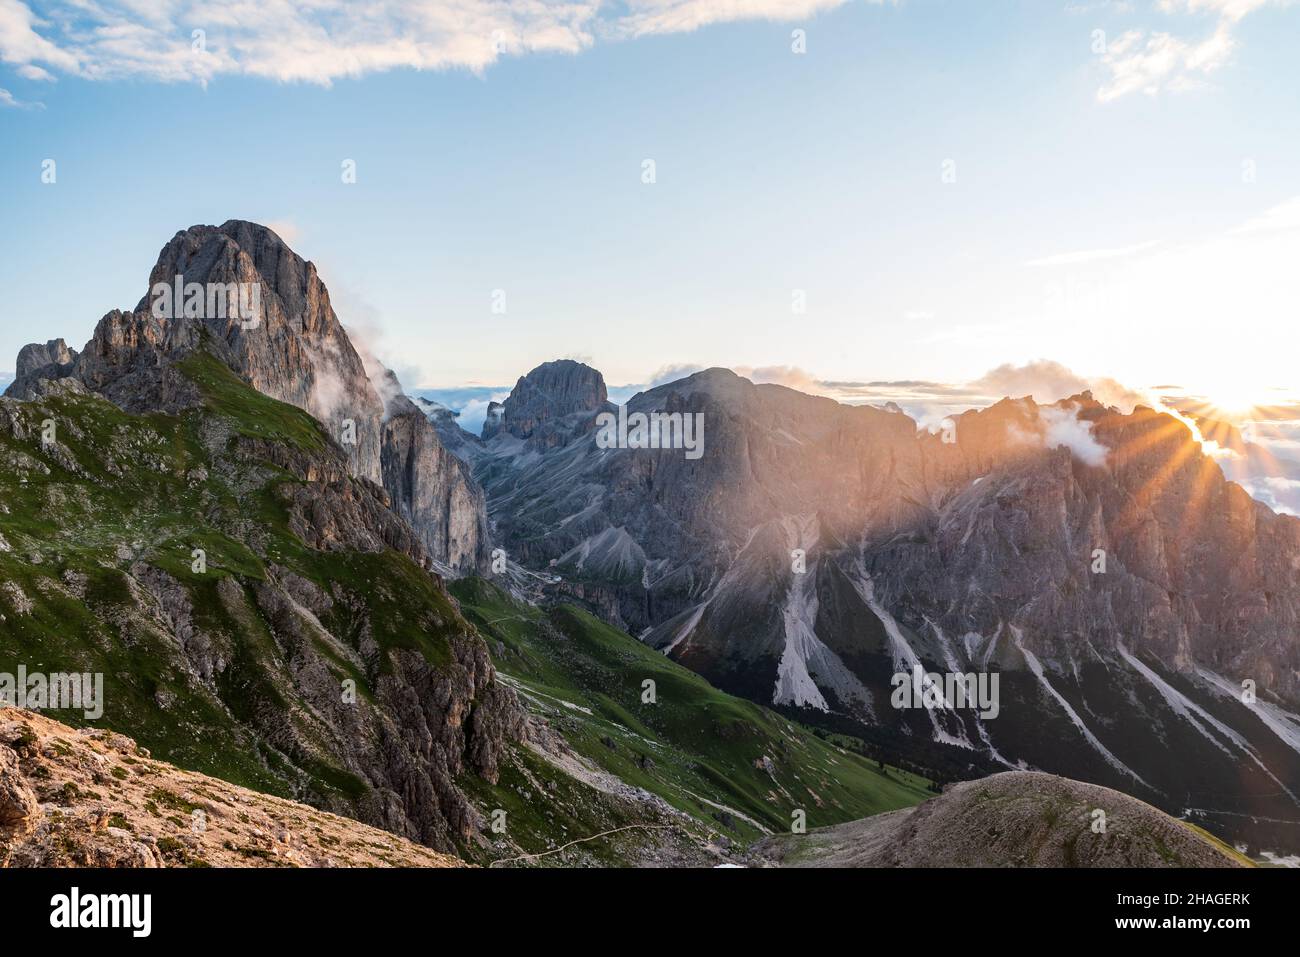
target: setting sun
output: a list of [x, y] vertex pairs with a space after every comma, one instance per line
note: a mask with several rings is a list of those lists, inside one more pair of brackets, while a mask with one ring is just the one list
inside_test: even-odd
[[1256, 382], [1246, 381], [1247, 372], [1243, 377], [1227, 379], [1203, 390], [1196, 390], [1204, 404], [1202, 412], [1213, 417], [1238, 423], [1251, 419], [1256, 411], [1275, 400], [1266, 387]]

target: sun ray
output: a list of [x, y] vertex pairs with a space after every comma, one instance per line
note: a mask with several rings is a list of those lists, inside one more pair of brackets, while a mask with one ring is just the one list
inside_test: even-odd
[[[1171, 418], [1168, 425], [1159, 427], [1141, 440], [1129, 443], [1128, 451], [1132, 455], [1134, 446], [1140, 446], [1143, 452], [1153, 451], [1158, 445], [1176, 443], [1158, 467], [1154, 475], [1132, 494], [1117, 523], [1119, 528], [1130, 528], [1138, 524], [1142, 512], [1154, 507], [1168, 482], [1183, 466], [1190, 457], [1201, 450], [1193, 435], [1187, 435], [1187, 429], [1179, 420]], [[1133, 455], [1133, 461], [1139, 456]]]

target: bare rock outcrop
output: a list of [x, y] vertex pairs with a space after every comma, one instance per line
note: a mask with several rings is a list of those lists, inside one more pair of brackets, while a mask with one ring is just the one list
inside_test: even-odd
[[573, 360], [561, 359], [542, 364], [520, 378], [504, 403], [496, 411], [490, 405], [482, 436], [486, 440], [501, 431], [524, 441], [531, 447], [549, 449], [562, 447], [590, 432], [598, 412], [613, 411], [602, 374], [594, 368]]
[[0, 710], [0, 867], [391, 867], [464, 867], [460, 860], [382, 830], [299, 803], [250, 790], [155, 760], [127, 736], [91, 728], [75, 729], [30, 711]]
[[384, 423], [381, 465], [383, 485], [391, 497], [392, 507], [417, 530], [428, 553], [454, 571], [483, 571], [487, 566], [489, 555], [489, 532], [484, 494], [465, 462], [446, 449], [430, 419], [403, 395], [390, 402], [389, 414]]

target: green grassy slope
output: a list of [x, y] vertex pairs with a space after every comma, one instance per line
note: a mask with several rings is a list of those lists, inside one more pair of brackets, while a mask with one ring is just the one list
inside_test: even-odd
[[[917, 804], [931, 795], [925, 778], [876, 764], [825, 741], [803, 727], [757, 705], [725, 694], [625, 633], [570, 605], [544, 610], [519, 602], [483, 579], [463, 579], [450, 585], [463, 613], [487, 639], [496, 667], [522, 694], [548, 713], [575, 750], [598, 767], [653, 793], [724, 835], [747, 840], [769, 831], [790, 830], [795, 810], [803, 810], [809, 829]], [[654, 681], [655, 703], [643, 703], [646, 681]]]
[[[336, 600], [320, 624], [352, 645], [350, 654], [316, 641], [335, 678], [356, 680], [359, 697], [373, 701], [372, 681], [384, 672], [389, 648], [414, 649], [435, 667], [448, 662], [448, 631], [466, 627], [435, 580], [399, 552], [324, 552], [308, 547], [292, 533], [280, 486], [300, 481], [282, 468], [236, 449], [248, 439], [274, 445], [289, 457], [327, 453], [329, 441], [311, 415], [254, 391], [211, 354], [196, 351], [179, 365], [204, 395], [204, 405], [180, 415], [132, 416], [96, 396], [71, 394], [0, 405], [0, 670], [101, 672], [105, 683], [105, 713], [95, 724], [125, 732], [169, 762], [263, 791], [313, 800], [333, 795], [350, 801], [365, 792], [366, 783], [328, 759], [326, 742], [289, 754], [270, 744], [267, 729], [292, 726], [300, 741], [320, 740], [320, 731], [295, 699], [285, 660], [253, 595], [272, 564], [346, 600]], [[213, 643], [213, 654], [226, 663], [209, 686], [191, 673], [171, 626], [144, 613], [130, 573], [137, 563], [165, 572], [182, 590], [191, 629]], [[357, 667], [363, 637], [382, 650], [375, 669]], [[87, 722], [77, 710], [50, 714], [75, 726]], [[206, 551], [206, 571], [192, 570], [194, 549]], [[45, 422], [54, 422], [56, 443], [41, 442]]]

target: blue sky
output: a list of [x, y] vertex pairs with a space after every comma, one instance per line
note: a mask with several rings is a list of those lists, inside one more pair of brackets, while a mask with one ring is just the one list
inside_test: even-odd
[[[1300, 244], [1299, 9], [1277, 0], [1136, 0], [1126, 3], [769, 0], [628, 0], [622, 3], [375, 2], [359, 15], [330, 0], [309, 17], [274, 3], [223, 6], [117, 0], [94, 6], [0, 0], [0, 289], [0, 370], [26, 341], [61, 336], [79, 348], [105, 311], [137, 302], [160, 247], [181, 227], [241, 217], [269, 223], [320, 269], [340, 314], [411, 387], [507, 386], [538, 362], [567, 355], [593, 363], [612, 384], [652, 382], [665, 368], [721, 365], [814, 390], [851, 394], [855, 383], [907, 379], [967, 384], [997, 366], [1055, 359], [1086, 378], [1111, 377], [1134, 389], [1168, 382], [1223, 396], [1293, 381]], [[43, 160], [56, 160], [57, 182], [41, 183]], [[356, 183], [341, 182], [341, 162], [356, 161]], [[505, 291], [506, 314], [492, 314], [493, 290]], [[805, 30], [806, 53], [791, 51], [794, 29]], [[656, 182], [642, 183], [643, 160], [655, 161]], [[196, 25], [204, 23], [205, 51], [192, 51]]]

